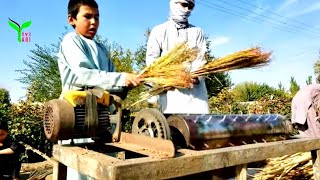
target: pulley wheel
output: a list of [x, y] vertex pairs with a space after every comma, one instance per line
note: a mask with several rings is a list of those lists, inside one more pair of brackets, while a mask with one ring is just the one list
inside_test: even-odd
[[132, 127], [132, 133], [135, 134], [140, 134], [156, 138], [167, 139], [171, 139], [171, 135], [169, 125], [164, 115], [156, 109], [151, 108], [149, 109], [144, 109], [139, 112], [135, 118]]

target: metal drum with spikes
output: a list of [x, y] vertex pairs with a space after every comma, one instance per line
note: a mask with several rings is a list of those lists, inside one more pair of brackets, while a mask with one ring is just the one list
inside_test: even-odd
[[293, 128], [289, 120], [287, 120], [284, 116], [276, 114], [258, 115], [216, 115], [212, 114], [200, 115], [180, 115], [176, 114], [174, 115], [170, 115], [167, 119], [171, 129], [171, 134], [175, 145], [189, 147], [196, 149], [211, 149], [252, 143], [259, 142], [279, 140], [287, 138], [289, 134], [293, 133]]

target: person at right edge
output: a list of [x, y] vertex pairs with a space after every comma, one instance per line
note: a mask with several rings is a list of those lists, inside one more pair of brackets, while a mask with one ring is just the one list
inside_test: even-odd
[[[175, 47], [177, 44], [186, 42], [190, 48], [197, 48], [200, 50], [198, 58], [190, 64], [190, 69], [192, 72], [207, 62], [204, 60], [206, 49], [206, 42], [203, 30], [200, 28], [189, 24], [188, 19], [195, 6], [194, 0], [170, 0], [170, 15], [168, 21], [156, 26], [152, 29], [147, 43], [146, 64], [150, 65], [158, 58], [162, 56]], [[202, 77], [194, 80], [193, 88], [187, 89], [176, 89], [168, 91], [158, 97], [153, 97], [148, 101], [151, 102], [157, 100], [161, 112], [166, 114], [177, 113], [202, 114], [208, 114], [209, 112], [208, 97], [205, 83], [205, 79]]]

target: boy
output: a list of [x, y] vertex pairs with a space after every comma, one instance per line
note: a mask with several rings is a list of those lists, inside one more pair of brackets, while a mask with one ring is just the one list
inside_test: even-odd
[[[98, 4], [93, 0], [70, 0], [68, 4], [68, 22], [74, 29], [76, 31], [66, 34], [61, 43], [58, 55], [58, 63], [62, 85], [62, 92], [72, 89], [78, 89], [84, 86], [98, 87], [113, 93], [118, 92], [122, 92], [124, 87], [136, 86], [140, 84], [142, 80], [136, 74], [128, 73], [121, 73], [115, 72], [115, 68], [108, 56], [107, 49], [101, 44], [94, 41], [93, 39], [98, 30], [99, 24], [99, 15]], [[80, 174], [72, 169], [68, 168], [67, 179], [90, 179], [90, 178]], [[85, 139], [80, 139], [74, 142], [81, 143], [85, 142]]]
[[[201, 28], [189, 24], [188, 19], [195, 6], [194, 0], [170, 0], [170, 15], [169, 20], [164, 23], [154, 27], [151, 32], [148, 40], [146, 56], [146, 64], [149, 65], [153, 63], [158, 57], [162, 56], [176, 46], [178, 43], [187, 42], [190, 48], [200, 48], [200, 57], [192, 62], [189, 67], [191, 71], [195, 70], [205, 63], [204, 55], [206, 51], [206, 43], [204, 34]], [[209, 113], [208, 96], [204, 78], [195, 79], [193, 88], [189, 89], [175, 89], [159, 96], [158, 102], [160, 109], [163, 113], [180, 113], [201, 114], [205, 114]]]
[[68, 6], [68, 23], [73, 26], [75, 32], [68, 33], [63, 39], [61, 43], [58, 55], [58, 62], [62, 85], [62, 91], [73, 89], [79, 89], [75, 85], [98, 87], [113, 92], [117, 92], [122, 91], [124, 86], [135, 86], [139, 85], [141, 81], [136, 74], [128, 73], [117, 73], [113, 64], [108, 57], [107, 49], [101, 44], [94, 41], [93, 39], [98, 30], [99, 24], [99, 12], [97, 3], [93, 0], [70, 0]]
[[4, 179], [5, 178], [10, 179], [14, 178], [15, 179], [19, 179], [19, 174], [21, 166], [21, 164], [19, 161], [19, 155], [22, 151], [21, 150], [23, 149], [21, 145], [17, 142], [11, 139], [9, 136], [8, 126], [6, 121], [0, 120], [0, 179]]

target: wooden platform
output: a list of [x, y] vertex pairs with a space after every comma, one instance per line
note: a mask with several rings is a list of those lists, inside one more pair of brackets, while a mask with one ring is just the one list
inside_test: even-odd
[[[236, 179], [246, 179], [246, 168], [248, 163], [261, 161], [270, 158], [302, 152], [312, 151], [316, 154], [320, 155], [320, 139], [310, 138], [297, 139], [274, 142], [261, 143], [210, 150], [196, 151], [185, 149], [178, 150], [174, 158], [162, 159], [157, 159], [144, 156], [111, 147], [105, 147], [105, 150], [110, 148], [111, 152], [98, 153], [98, 152], [79, 147], [73, 147], [62, 145], [55, 145], [53, 148], [53, 157], [57, 162], [54, 167], [54, 172], [53, 179], [65, 179], [67, 166], [73, 168], [82, 173], [99, 180], [110, 179], [166, 179], [202, 173], [209, 173], [214, 170], [236, 166]], [[315, 176], [315, 180], [320, 180], [319, 160], [314, 157], [315, 162], [314, 166]]]

